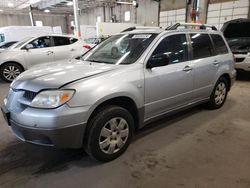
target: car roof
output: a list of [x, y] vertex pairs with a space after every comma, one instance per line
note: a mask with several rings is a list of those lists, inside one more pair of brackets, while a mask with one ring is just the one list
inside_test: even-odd
[[[150, 33], [154, 34], [167, 33], [186, 32], [205, 33], [209, 33], [209, 34], [213, 33], [221, 34], [221, 32], [217, 30], [218, 29], [214, 26], [205, 24], [193, 23], [177, 23], [175, 24], [170, 26], [166, 28], [158, 27], [132, 27], [125, 30], [126, 31], [121, 33], [132, 34], [136, 34], [141, 33], [141, 34], [145, 33], [146, 34]], [[200, 29], [195, 29], [195, 28], [199, 28]], [[192, 28], [187, 28], [190, 27]]]
[[149, 30], [136, 30], [125, 32], [122, 33], [126, 34], [150, 34], [148, 33], [152, 34], [169, 33], [182, 33], [184, 32], [189, 33], [189, 32], [202, 33], [217, 34], [221, 34], [221, 32], [220, 31], [210, 30], [194, 29], [181, 29], [171, 30], [167, 30], [159, 28], [160, 29], [151, 30], [153, 29]]
[[77, 37], [73, 35], [63, 34], [47, 33], [49, 34], [36, 34], [31, 37], [33, 37], [37, 38], [38, 37], [49, 36], [64, 37], [70, 37], [77, 38]]

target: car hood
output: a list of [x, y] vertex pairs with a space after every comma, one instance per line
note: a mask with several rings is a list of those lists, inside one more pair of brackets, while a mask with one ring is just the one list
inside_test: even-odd
[[23, 73], [16, 79], [12, 82], [11, 87], [14, 89], [28, 90], [30, 91], [37, 92], [43, 89], [52, 89], [59, 88], [75, 81], [79, 80], [84, 79], [108, 72], [117, 68], [117, 65], [110, 65], [97, 63], [93, 63], [84, 61], [76, 60], [72, 60], [67, 62], [63, 61], [62, 62], [58, 62], [52, 65], [48, 63], [38, 66], [36, 66], [28, 70]]

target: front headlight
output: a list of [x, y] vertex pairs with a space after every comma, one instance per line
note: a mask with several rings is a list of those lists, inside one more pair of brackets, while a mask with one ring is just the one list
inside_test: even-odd
[[75, 90], [47, 90], [41, 92], [33, 99], [31, 103], [31, 107], [42, 108], [50, 109], [51, 108], [56, 108], [64, 104], [70, 100], [73, 96], [75, 92]]

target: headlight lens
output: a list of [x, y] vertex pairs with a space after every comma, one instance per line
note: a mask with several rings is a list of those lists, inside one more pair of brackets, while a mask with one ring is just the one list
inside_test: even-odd
[[70, 100], [73, 96], [75, 92], [75, 90], [46, 90], [48, 91], [43, 91], [41, 92], [32, 100], [31, 105], [32, 107], [41, 108], [48, 108], [46, 109], [52, 108], [56, 108], [64, 104]]

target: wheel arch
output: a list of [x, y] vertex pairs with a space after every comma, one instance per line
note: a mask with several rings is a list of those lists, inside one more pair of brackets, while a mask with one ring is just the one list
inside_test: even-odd
[[14, 63], [18, 65], [22, 68], [23, 71], [25, 71], [25, 70], [24, 66], [20, 63], [16, 61], [7, 61], [3, 63], [0, 65], [0, 68], [6, 64], [10, 63]]
[[222, 74], [219, 78], [220, 79], [221, 78], [225, 78], [227, 82], [228, 86], [228, 92], [231, 88], [231, 82], [230, 75], [227, 73]]
[[131, 97], [125, 96], [115, 96], [117, 97], [110, 98], [103, 101], [95, 106], [94, 109], [91, 110], [91, 113], [87, 121], [88, 122], [99, 112], [104, 108], [110, 105], [114, 105], [122, 107], [129, 111], [132, 116], [133, 116], [135, 127], [135, 129], [138, 129], [142, 124], [144, 116], [144, 108], [138, 108], [136, 103]]

